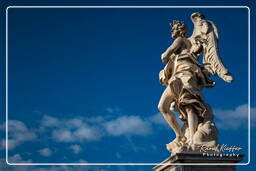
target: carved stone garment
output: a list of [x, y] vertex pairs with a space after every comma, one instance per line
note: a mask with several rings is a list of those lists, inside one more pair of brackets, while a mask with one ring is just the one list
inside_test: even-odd
[[184, 121], [188, 119], [187, 118], [185, 108], [186, 105], [189, 105], [193, 107], [200, 118], [203, 118], [206, 111], [206, 106], [205, 106], [201, 92], [203, 87], [205, 87], [208, 80], [202, 70], [202, 68], [197, 62], [191, 54], [188, 53], [184, 54], [176, 55], [175, 60], [173, 64], [173, 70], [171, 78], [167, 81], [172, 91], [173, 96], [175, 100], [175, 104], [181, 115], [181, 119]]

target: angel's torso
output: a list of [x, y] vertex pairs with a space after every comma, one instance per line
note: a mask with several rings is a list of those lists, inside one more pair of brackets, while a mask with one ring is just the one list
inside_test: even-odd
[[180, 39], [176, 42], [178, 42], [176, 45], [177, 47], [175, 52], [173, 53], [178, 56], [184, 54], [188, 54], [190, 51], [190, 49], [192, 45], [191, 43], [187, 38], [183, 37], [181, 39], [181, 37], [177, 39]]

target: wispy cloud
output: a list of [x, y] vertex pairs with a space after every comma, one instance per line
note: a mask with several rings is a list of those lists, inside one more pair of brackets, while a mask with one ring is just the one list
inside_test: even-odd
[[50, 130], [53, 139], [59, 142], [69, 142], [94, 141], [99, 139], [101, 134], [97, 127], [93, 126], [92, 126], [87, 123], [85, 118], [77, 117], [69, 119], [58, 119], [58, 118], [46, 115], [47, 116], [44, 116], [41, 122], [41, 127], [45, 130]]
[[75, 142], [98, 141], [104, 136], [110, 136], [133, 135], [146, 135], [150, 133], [152, 129], [150, 121], [147, 121], [138, 116], [132, 116], [126, 115], [110, 119], [97, 116], [95, 117], [78, 117], [67, 119], [58, 119], [58, 118], [46, 115], [43, 118], [41, 122], [41, 128], [46, 131], [50, 131], [53, 139], [58, 142], [67, 142], [65, 143]]
[[150, 133], [152, 129], [150, 124], [149, 122], [144, 120], [138, 116], [122, 116], [118, 118], [105, 123], [105, 127], [108, 133], [111, 135], [117, 136], [130, 134], [139, 135], [146, 135]]
[[53, 130], [52, 134], [52, 138], [56, 140], [56, 141], [63, 142], [71, 142], [75, 141], [75, 138], [72, 136], [73, 134], [71, 131], [66, 129], [67, 130], [60, 129], [58, 130]]
[[51, 149], [47, 148], [42, 148], [44, 149], [41, 149], [37, 152], [41, 153], [39, 154], [45, 157], [48, 157], [52, 155], [52, 153]]
[[[236, 108], [227, 110], [217, 109], [214, 110], [214, 113], [217, 126], [220, 129], [236, 130], [242, 128], [248, 128], [248, 105], [246, 104], [238, 106]], [[256, 116], [256, 108], [251, 107], [251, 125], [252, 127], [255, 126]]]
[[167, 123], [164, 119], [163, 115], [159, 112], [160, 113], [157, 113], [153, 115], [148, 118], [150, 122], [161, 125], [167, 125]]
[[[234, 130], [242, 128], [242, 129], [247, 128], [248, 128], [248, 105], [246, 104], [242, 104], [244, 105], [240, 105], [233, 109], [224, 110], [222, 109], [213, 109], [213, 113], [215, 117], [215, 121], [217, 125], [218, 129], [225, 129]], [[152, 123], [162, 125], [168, 126], [161, 113], [155, 113], [157, 114], [151, 116], [148, 118]], [[251, 107], [251, 127], [256, 126], [256, 108]], [[179, 124], [182, 125], [182, 122], [178, 119]]]
[[[115, 169], [117, 167], [105, 166], [33, 166], [23, 165], [21, 166], [7, 165], [4, 158], [1, 158], [0, 161], [0, 170], [17, 171], [58, 171], [99, 171], [107, 171]], [[8, 162], [13, 163], [31, 163], [33, 162], [32, 159], [23, 159], [21, 155], [20, 154], [16, 154], [14, 155], [9, 157], [9, 158]], [[85, 160], [81, 159], [76, 162], [80, 163], [89, 163]]]
[[41, 121], [41, 125], [44, 127], [56, 127], [60, 126], [60, 122], [59, 119], [56, 118], [48, 115], [44, 115]]
[[[9, 138], [8, 141], [8, 149], [11, 150], [15, 148], [24, 142], [29, 141], [35, 140], [36, 139], [36, 135], [35, 132], [27, 128], [27, 127], [23, 122], [16, 120], [9, 120], [8, 125], [8, 134]], [[5, 140], [2, 140], [1, 143], [1, 148], [5, 148]], [[1, 126], [2, 127], [4, 127], [2, 126], [6, 124], [5, 123]]]
[[69, 148], [73, 151], [73, 153], [77, 154], [81, 152], [82, 150], [81, 146], [76, 144], [75, 145], [71, 145]]
[[[144, 136], [152, 133], [160, 126], [169, 130], [169, 128], [163, 117], [159, 112], [148, 117], [142, 117], [138, 115], [113, 115], [112, 117], [106, 116], [81, 117], [65, 118], [60, 119], [56, 117], [44, 115], [37, 128], [28, 128], [23, 122], [16, 120], [9, 120], [8, 125], [9, 136], [8, 145], [9, 150], [15, 149], [18, 146], [25, 142], [36, 140], [36, 133], [43, 135], [51, 135], [52, 140], [57, 142], [72, 143], [82, 143], [90, 141], [97, 141], [106, 136], [122, 136], [126, 135], [133, 136]], [[241, 128], [243, 129], [247, 128], [248, 118], [248, 105], [244, 104], [236, 107], [236, 108], [227, 110], [219, 109], [214, 110], [215, 119], [218, 129], [223, 129], [236, 130]], [[251, 108], [251, 125], [255, 127], [256, 121], [256, 108]], [[0, 124], [0, 130], [3, 132], [5, 128], [5, 124]], [[1, 148], [5, 148], [5, 140], [1, 140]], [[121, 109], [110, 110], [114, 112], [118, 112]], [[34, 130], [42, 130], [37, 132]]]
[[21, 156], [19, 155], [21, 154], [16, 154], [14, 155], [10, 157], [9, 156], [8, 162], [13, 163], [30, 163], [33, 161], [31, 159], [27, 160], [23, 160]]

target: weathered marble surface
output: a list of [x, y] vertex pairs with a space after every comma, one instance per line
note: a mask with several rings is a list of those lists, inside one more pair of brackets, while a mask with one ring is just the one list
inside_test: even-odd
[[[166, 88], [161, 97], [158, 107], [159, 110], [163, 115], [168, 124], [173, 130], [175, 132], [176, 138], [166, 145], [168, 150], [174, 155], [176, 153], [197, 151], [196, 146], [204, 144], [210, 146], [216, 146], [218, 142], [218, 133], [217, 128], [214, 122], [214, 117], [210, 105], [205, 102], [202, 93], [203, 88], [211, 88], [215, 86], [215, 82], [211, 80], [210, 75], [217, 75], [225, 81], [229, 83], [232, 82], [233, 78], [221, 60], [218, 49], [218, 34], [217, 29], [213, 22], [206, 20], [203, 14], [199, 13], [192, 13], [191, 18], [194, 25], [194, 30], [192, 36], [188, 37], [187, 34], [187, 27], [185, 23], [181, 21], [174, 21], [171, 24], [171, 33], [174, 40], [170, 46], [161, 56], [162, 61], [165, 65], [164, 69], [160, 71], [159, 75], [160, 83], [166, 87]], [[183, 123], [182, 129], [179, 126], [176, 117], [173, 111], [177, 111], [179, 114], [179, 118]], [[199, 56], [203, 58], [202, 65], [198, 60]]]

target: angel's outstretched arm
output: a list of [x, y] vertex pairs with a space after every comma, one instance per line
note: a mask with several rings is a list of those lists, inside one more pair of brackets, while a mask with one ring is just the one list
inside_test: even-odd
[[183, 38], [178, 37], [180, 38], [175, 39], [171, 46], [162, 54], [161, 58], [163, 63], [165, 64], [170, 60], [170, 56], [175, 52], [181, 47], [182, 39]]

